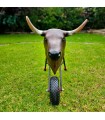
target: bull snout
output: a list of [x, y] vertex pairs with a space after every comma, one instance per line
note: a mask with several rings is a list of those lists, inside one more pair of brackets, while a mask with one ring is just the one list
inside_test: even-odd
[[61, 52], [53, 51], [48, 53], [49, 57], [53, 60], [58, 60], [60, 58], [61, 54]]

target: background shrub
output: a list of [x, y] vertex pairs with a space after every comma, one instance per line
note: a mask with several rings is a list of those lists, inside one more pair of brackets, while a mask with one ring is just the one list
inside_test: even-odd
[[0, 33], [11, 32], [29, 32], [30, 30], [26, 22], [25, 17], [26, 15], [29, 16], [32, 22], [37, 28], [45, 30], [51, 28], [59, 28], [67, 30], [70, 30], [75, 28], [81, 24], [84, 20], [84, 19], [88, 18], [89, 19], [89, 23], [86, 25], [85, 29], [96, 29], [105, 28], [105, 22], [104, 18], [105, 14], [105, 8], [90, 7], [86, 8], [76, 7], [69, 8], [61, 7], [41, 7], [37, 8], [39, 7], [32, 8], [34, 7], [28, 8], [30, 7], [1, 7], [0, 10]]

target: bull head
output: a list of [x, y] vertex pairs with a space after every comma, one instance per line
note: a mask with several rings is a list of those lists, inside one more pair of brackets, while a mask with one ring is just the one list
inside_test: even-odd
[[46, 58], [47, 61], [48, 59], [48, 63], [52, 70], [55, 75], [58, 69], [61, 64], [62, 60], [64, 57], [64, 52], [66, 44], [66, 42], [65, 37], [81, 31], [84, 27], [88, 21], [87, 19], [77, 28], [73, 30], [69, 31], [67, 31], [59, 29], [50, 29], [43, 31], [44, 30], [39, 30], [33, 25], [28, 17], [29, 16], [26, 16], [26, 20], [28, 25], [33, 32], [38, 34], [44, 36], [44, 43]]

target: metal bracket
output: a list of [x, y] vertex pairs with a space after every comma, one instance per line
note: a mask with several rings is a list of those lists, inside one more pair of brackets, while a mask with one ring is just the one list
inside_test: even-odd
[[48, 71], [48, 89], [45, 91], [49, 92], [50, 90], [50, 82], [51, 70], [50, 66], [48, 65], [49, 66]]
[[[62, 62], [59, 68], [59, 78], [60, 80], [59, 85], [60, 87], [59, 86], [59, 91], [63, 91], [64, 89], [62, 87], [62, 69], [61, 68]], [[49, 65], [47, 66], [49, 66], [48, 73], [48, 89], [45, 91], [49, 92], [50, 90], [50, 83], [51, 73], [51, 69]]]

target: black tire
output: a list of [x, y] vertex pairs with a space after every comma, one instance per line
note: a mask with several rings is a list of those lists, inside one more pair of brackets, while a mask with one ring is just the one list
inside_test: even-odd
[[54, 76], [50, 78], [50, 101], [52, 104], [53, 105], [58, 105], [60, 100], [60, 96], [59, 85], [59, 81], [57, 77], [55, 76]]

